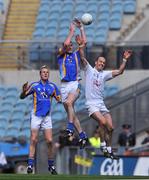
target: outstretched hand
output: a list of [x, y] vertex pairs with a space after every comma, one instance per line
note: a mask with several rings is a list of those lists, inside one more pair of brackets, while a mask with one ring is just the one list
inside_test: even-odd
[[83, 25], [81, 21], [82, 20], [80, 20], [77, 18], [76, 17], [73, 21], [73, 22], [77, 28], [78, 26], [79, 30], [82, 26], [83, 28]]
[[126, 50], [123, 55], [123, 58], [127, 60], [131, 57], [132, 54], [132, 50]]
[[83, 45], [83, 40], [80, 35], [76, 35], [75, 38], [76, 41], [78, 45]]
[[23, 84], [22, 88], [23, 92], [29, 91], [27, 90], [31, 87], [27, 84], [29, 83], [27, 82], [24, 84]]
[[70, 32], [74, 32], [75, 30], [75, 25], [76, 24], [72, 23], [70, 25]]

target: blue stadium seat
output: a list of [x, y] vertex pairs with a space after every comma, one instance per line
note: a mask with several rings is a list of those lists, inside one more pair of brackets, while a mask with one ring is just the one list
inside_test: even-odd
[[93, 40], [94, 42], [94, 35], [87, 35], [87, 46], [92, 46]]
[[27, 121], [30, 122], [31, 116], [30, 112], [27, 114], [25, 114], [24, 121], [23, 122]]
[[24, 102], [18, 102], [15, 104], [14, 111], [16, 110], [17, 111], [23, 111], [24, 113], [27, 112], [28, 108], [27, 104]]
[[86, 36], [89, 37], [87, 36], [92, 36], [95, 32], [94, 26], [90, 26], [85, 28]]
[[104, 5], [101, 4], [100, 6], [99, 13], [105, 12], [105, 11], [109, 12], [110, 10], [110, 6], [107, 4], [102, 4]]
[[51, 37], [55, 37], [56, 35], [56, 28], [54, 27], [50, 27], [52, 28], [47, 29], [45, 33], [45, 37], [50, 38]]
[[28, 129], [23, 129], [19, 132], [18, 136], [25, 136], [28, 142], [30, 139], [30, 129], [26, 128]]
[[29, 129], [30, 127], [30, 121], [24, 121], [22, 125], [22, 129]]
[[53, 12], [50, 13], [48, 17], [48, 20], [51, 21], [51, 20], [58, 21], [59, 17], [60, 17], [60, 13], [58, 12], [53, 11]]
[[112, 3], [112, 11], [119, 11], [123, 12], [123, 3], [119, 1], [118, 2], [116, 1]]
[[4, 9], [4, 5], [3, 1], [0, 1], [0, 11], [1, 13]]
[[83, 99], [81, 99], [77, 102], [79, 102], [78, 107], [79, 107], [79, 111], [83, 111], [81, 110], [85, 109], [85, 102], [86, 102], [85, 98]]
[[110, 13], [106, 11], [101, 13], [100, 12], [98, 19], [100, 21], [104, 20], [105, 22], [107, 20], [108, 21], [110, 17]]
[[25, 115], [23, 110], [14, 110], [12, 113], [11, 119], [12, 118], [16, 118], [17, 119], [24, 120], [24, 117]]
[[112, 11], [111, 14], [110, 18], [113, 19], [122, 19], [122, 11], [120, 10], [116, 10], [118, 11]]
[[44, 0], [41, 0], [40, 3], [40, 8], [49, 7], [50, 6], [50, 2], [46, 0], [42, 1]]
[[45, 28], [47, 24], [47, 20], [39, 20], [36, 22], [35, 29], [36, 30], [41, 29], [45, 29]]
[[64, 113], [65, 113], [65, 110], [62, 104], [56, 103], [58, 104], [53, 105], [52, 109], [52, 113], [54, 113], [58, 111]]
[[85, 12], [86, 11], [77, 11], [75, 12], [74, 13], [74, 17], [81, 18], [82, 16]]
[[39, 58], [40, 60], [39, 50], [36, 48], [37, 49], [33, 48], [35, 49], [31, 48], [30, 49], [29, 56], [29, 60], [32, 62], [38, 62]]
[[48, 12], [40, 12], [37, 17], [37, 21], [42, 20], [47, 20], [48, 18]]
[[58, 24], [58, 22], [54, 20], [50, 20], [52, 21], [48, 21], [47, 28], [48, 29], [53, 28], [57, 28]]
[[16, 95], [7, 95], [7, 97], [5, 97], [5, 101], [9, 101], [9, 103], [14, 105], [16, 102], [18, 98]]
[[124, 13], [129, 14], [134, 14], [136, 11], [136, 1], [131, 0], [128, 0], [124, 1]]
[[108, 29], [109, 28], [109, 24], [108, 20], [104, 21], [106, 20], [99, 20], [101, 21], [97, 21], [96, 31], [100, 31], [100, 29]]
[[52, 115], [52, 122], [55, 122], [64, 120], [64, 114], [62, 112], [58, 111], [57, 112], [53, 112]]
[[105, 44], [107, 39], [107, 35], [103, 33], [99, 33], [98, 35], [97, 33], [94, 39], [94, 43], [98, 45], [104, 45]]
[[17, 98], [18, 94], [18, 89], [9, 89], [8, 87], [6, 94], [6, 96], [16, 96]]
[[17, 138], [18, 136], [18, 134], [19, 132], [17, 128], [9, 128], [6, 132], [5, 137], [13, 137]]
[[30, 135], [30, 128], [24, 128], [26, 129], [22, 129], [19, 133], [19, 136], [26, 136], [28, 139], [29, 141]]
[[63, 28], [69, 29], [70, 23], [68, 19], [67, 18], [65, 19], [61, 19], [60, 22], [59, 27], [60, 29]]
[[12, 110], [7, 110], [9, 109], [5, 110], [0, 110], [0, 116], [6, 118], [8, 120], [9, 120], [11, 116]]
[[50, 11], [49, 13], [53, 11], [58, 12], [60, 12], [62, 8], [61, 4], [59, 3], [57, 4], [55, 4], [51, 6]]
[[3, 139], [5, 135], [6, 131], [5, 129], [0, 127], [0, 140], [4, 140]]
[[122, 23], [120, 18], [113, 18], [115, 19], [111, 19], [110, 22], [110, 28], [109, 26], [110, 30], [119, 30], [121, 27], [121, 23]]
[[[45, 48], [41, 50], [40, 55], [42, 62], [45, 61], [50, 61], [51, 53], [51, 49], [47, 48]], [[47, 38], [51, 38], [49, 37], [53, 38], [53, 36], [47, 36]]]
[[13, 107], [13, 104], [12, 104], [8, 101], [3, 101], [1, 105], [1, 111], [6, 110], [10, 110], [10, 112]]
[[43, 28], [44, 29], [40, 29], [36, 30], [33, 34], [33, 36], [35, 39], [42, 38], [43, 38], [45, 34], [45, 29]]
[[66, 21], [68, 24], [72, 19], [72, 14], [69, 12], [65, 12], [64, 14], [63, 12], [59, 18], [59, 21], [62, 25], [63, 22], [61, 21]]
[[21, 129], [23, 121], [19, 120], [21, 119], [15, 118], [11, 118], [11, 120], [8, 126], [8, 128], [15, 128], [19, 130]]
[[68, 11], [66, 12], [71, 11], [72, 13], [73, 7], [74, 9], [73, 3], [68, 3], [70, 4], [66, 3], [68, 4], [63, 4], [62, 13], [62, 15], [64, 11]]
[[1, 115], [0, 118], [0, 128], [2, 128], [6, 129], [8, 125], [8, 121], [7, 117]]
[[6, 88], [1, 86], [0, 89], [0, 98], [3, 98], [6, 92]]
[[[97, 13], [98, 8], [97, 4], [88, 4], [87, 8], [87, 12], [93, 12], [92, 11], [96, 13]], [[92, 14], [93, 13], [91, 13], [91, 14]]]

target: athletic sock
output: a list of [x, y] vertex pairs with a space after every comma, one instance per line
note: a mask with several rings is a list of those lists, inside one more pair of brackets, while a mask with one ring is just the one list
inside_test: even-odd
[[102, 142], [101, 142], [100, 146], [101, 144], [101, 148], [106, 148], [106, 142], [104, 141]]
[[73, 131], [74, 131], [74, 124], [70, 122], [68, 122], [67, 127], [68, 130]]
[[50, 167], [54, 165], [54, 160], [53, 159], [49, 159], [48, 162], [48, 166]]
[[32, 166], [33, 168], [34, 163], [34, 159], [30, 158], [28, 160], [28, 166]]
[[107, 149], [110, 154], [112, 151], [112, 150], [111, 146], [108, 146]]
[[87, 137], [86, 133], [82, 131], [83, 132], [79, 133], [79, 138], [81, 139], [83, 139], [87, 138]]

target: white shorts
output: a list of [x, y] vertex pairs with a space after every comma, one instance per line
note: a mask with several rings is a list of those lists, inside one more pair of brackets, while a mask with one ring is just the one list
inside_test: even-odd
[[69, 93], [76, 94], [77, 89], [79, 88], [80, 90], [79, 83], [78, 81], [72, 81], [70, 82], [63, 82], [62, 81], [60, 90], [61, 92], [62, 102], [65, 102], [66, 101], [69, 94]]
[[34, 112], [32, 112], [31, 115], [31, 129], [43, 129], [41, 130], [46, 129], [52, 129], [52, 123], [51, 116], [49, 115], [45, 117], [41, 117], [35, 116]]
[[109, 113], [109, 111], [106, 107], [104, 103], [105, 102], [96, 103], [98, 102], [94, 103], [93, 102], [91, 103], [87, 102], [86, 105], [87, 110], [88, 110], [89, 115], [90, 117], [93, 113], [98, 111], [99, 112], [103, 115], [107, 113]]

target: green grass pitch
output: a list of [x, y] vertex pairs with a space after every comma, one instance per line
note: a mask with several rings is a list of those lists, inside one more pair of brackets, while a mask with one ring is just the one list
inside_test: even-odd
[[57, 176], [52, 175], [48, 174], [50, 175], [45, 174], [47, 175], [31, 175], [25, 174], [27, 175], [23, 174], [24, 175], [16, 174], [0, 174], [0, 180], [101, 180], [99, 179], [103, 180], [118, 179], [118, 180], [131, 179], [149, 179], [149, 177], [145, 176], [97, 176], [81, 175], [55, 175]]

